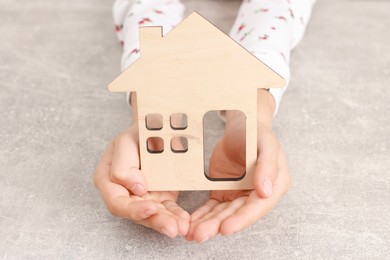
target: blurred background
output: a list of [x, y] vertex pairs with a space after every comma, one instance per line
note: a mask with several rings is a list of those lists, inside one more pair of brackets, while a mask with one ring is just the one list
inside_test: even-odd
[[[121, 50], [116, 38], [111, 13], [112, 1], [94, 0], [77, 1], [73, 0], [0, 0], [0, 259], [121, 259], [125, 258], [156, 259], [385, 259], [390, 257], [390, 38], [389, 30], [390, 22], [390, 1], [372, 0], [319, 0], [315, 7], [305, 38], [293, 52], [291, 59], [292, 80], [275, 119], [275, 129], [287, 153], [293, 180], [292, 189], [271, 213], [243, 232], [227, 237], [217, 237], [200, 246], [180, 238], [170, 239], [129, 221], [110, 216], [91, 180], [94, 169], [108, 143], [121, 131], [130, 125], [131, 117], [124, 95], [107, 91], [107, 84], [119, 74]], [[196, 10], [227, 33], [242, 2], [237, 0], [186, 0], [187, 11]], [[191, 211], [207, 200], [207, 192], [183, 192], [180, 198], [181, 205]]]

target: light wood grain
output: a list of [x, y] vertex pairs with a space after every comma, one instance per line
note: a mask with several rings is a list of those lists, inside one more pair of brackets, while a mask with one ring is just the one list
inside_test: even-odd
[[[163, 38], [161, 27], [140, 27], [140, 36], [141, 56], [135, 63], [126, 70], [109, 85], [109, 89], [116, 92], [135, 91], [137, 95], [141, 164], [141, 168], [147, 179], [149, 190], [206, 190], [229, 189], [249, 189], [253, 188], [252, 182], [257, 153], [257, 89], [262, 88], [281, 87], [285, 84], [284, 79], [197, 13], [193, 12], [174, 29]], [[210, 181], [205, 177], [203, 165], [203, 116], [210, 110], [241, 110], [246, 116], [246, 175], [241, 181]], [[164, 151], [160, 153], [148, 153], [145, 141], [150, 137], [161, 137], [164, 141]], [[148, 114], [161, 114], [163, 119], [163, 128], [159, 130], [148, 130], [145, 123], [145, 119]], [[186, 129], [176, 130], [171, 128], [170, 116], [176, 113], [184, 113], [188, 116]], [[184, 153], [175, 153], [171, 151], [170, 143], [173, 137], [185, 137], [188, 141], [188, 150]]]

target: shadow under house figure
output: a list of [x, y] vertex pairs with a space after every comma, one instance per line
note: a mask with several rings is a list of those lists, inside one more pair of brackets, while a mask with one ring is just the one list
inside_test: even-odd
[[[162, 38], [162, 27], [140, 27], [140, 58], [128, 68], [109, 85], [110, 91], [123, 92], [131, 91], [136, 94], [138, 118], [141, 169], [146, 178], [149, 191], [168, 190], [228, 190], [253, 188], [253, 176], [257, 155], [257, 92], [259, 88], [283, 87], [285, 83], [284, 79], [241, 46], [197, 13], [193, 12], [168, 34]], [[238, 180], [209, 180], [204, 173], [203, 122], [204, 115], [211, 110], [240, 110], [246, 115], [246, 172], [244, 177]], [[186, 119], [176, 126], [172, 120], [178, 116]], [[174, 147], [178, 140], [181, 145]]]

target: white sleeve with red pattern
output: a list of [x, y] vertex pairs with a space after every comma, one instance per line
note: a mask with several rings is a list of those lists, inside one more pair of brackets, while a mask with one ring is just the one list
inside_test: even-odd
[[168, 33], [171, 29], [177, 25], [183, 18], [185, 7], [179, 0], [139, 0], [135, 1], [127, 0], [116, 0], [113, 7], [114, 20], [118, 38], [124, 48], [121, 63], [122, 70], [126, 69], [131, 64], [139, 57], [139, 26], [162, 26], [164, 34]]
[[[305, 29], [311, 14], [311, 10], [315, 0], [244, 0], [241, 6], [231, 31], [230, 36], [245, 48], [256, 56], [287, 80], [287, 84], [284, 88], [278, 89], [271, 89], [270, 92], [275, 99], [276, 105], [275, 115], [278, 109], [281, 98], [287, 87], [290, 77], [289, 61], [291, 50], [297, 45], [304, 35]], [[113, 9], [114, 19], [118, 38], [124, 47], [121, 62], [122, 71], [136, 60], [139, 56], [139, 35], [138, 30], [139, 26], [162, 26], [164, 34], [168, 32], [183, 19], [184, 7], [180, 0], [139, 0], [135, 1], [129, 0], [116, 0]]]
[[279, 74], [286, 79], [287, 85], [283, 88], [271, 89], [270, 92], [275, 99], [276, 106], [275, 115], [277, 113], [282, 96], [286, 89], [290, 78], [289, 60], [291, 51], [299, 42], [302, 38], [304, 34], [306, 26], [310, 18], [312, 8], [315, 0], [244, 0], [241, 6], [236, 19], [229, 35], [245, 48], [252, 53]]
[[[123, 52], [121, 60], [121, 67], [122, 71], [134, 62], [139, 56], [139, 26], [162, 26], [164, 34], [168, 33], [171, 29], [177, 25], [183, 18], [185, 7], [179, 0], [136, 0], [116, 0], [113, 6], [113, 14], [116, 32], [118, 39], [123, 46]], [[128, 92], [126, 101], [130, 101], [130, 92]]]

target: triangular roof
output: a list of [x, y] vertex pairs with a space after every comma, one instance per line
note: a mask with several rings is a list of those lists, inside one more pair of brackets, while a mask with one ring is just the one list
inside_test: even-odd
[[162, 27], [140, 27], [140, 58], [113, 81], [109, 85], [109, 89], [116, 92], [139, 91], [151, 88], [157, 93], [168, 88], [179, 89], [184, 88], [187, 82], [193, 86], [207, 90], [211, 87], [224, 89], [228, 88], [262, 88], [283, 87], [285, 83], [284, 79], [224, 33], [196, 12], [193, 12], [163, 38]]

